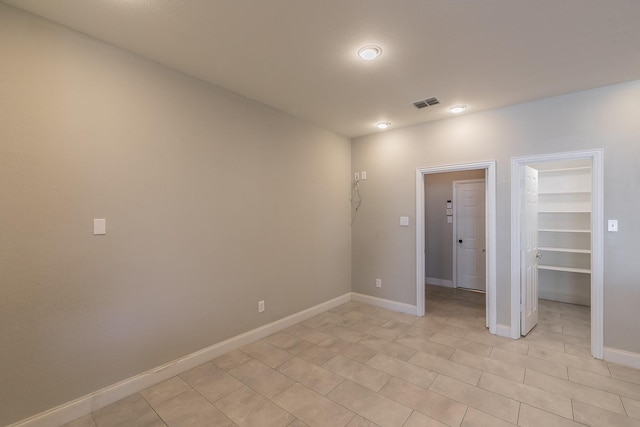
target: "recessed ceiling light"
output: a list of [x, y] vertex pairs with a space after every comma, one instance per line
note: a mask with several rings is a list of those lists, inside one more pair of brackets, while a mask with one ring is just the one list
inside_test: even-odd
[[465, 105], [458, 105], [449, 109], [450, 112], [457, 114], [462, 113], [468, 107]]
[[376, 126], [377, 128], [383, 130], [388, 128], [391, 124], [392, 123], [386, 122], [379, 122], [381, 123], [377, 123]]
[[366, 46], [361, 48], [358, 52], [359, 57], [363, 59], [368, 61], [376, 59], [377, 57], [381, 55], [382, 51], [380, 47], [372, 45], [368, 46]]

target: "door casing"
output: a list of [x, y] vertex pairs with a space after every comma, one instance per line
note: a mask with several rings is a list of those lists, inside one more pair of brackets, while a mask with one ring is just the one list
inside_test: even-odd
[[[486, 238], [486, 282], [487, 286], [486, 299], [486, 306], [487, 322], [490, 333], [497, 334], [496, 281], [496, 188], [497, 184], [496, 175], [496, 160], [489, 160], [476, 162], [417, 168], [416, 173], [416, 299], [416, 316], [425, 316], [425, 191], [424, 178], [426, 174], [472, 170], [485, 170], [486, 188], [485, 216], [486, 226], [485, 234]], [[508, 330], [501, 330], [500, 335], [508, 336]]]
[[511, 337], [515, 339], [520, 338], [521, 332], [520, 314], [521, 310], [521, 271], [522, 265], [520, 257], [522, 241], [521, 237], [522, 217], [522, 203], [524, 192], [521, 186], [523, 165], [540, 162], [574, 160], [591, 160], [592, 168], [592, 200], [591, 223], [591, 351], [593, 358], [603, 359], [603, 231], [604, 227], [603, 202], [603, 149], [594, 149], [579, 151], [518, 157], [512, 158], [511, 163], [511, 330]]

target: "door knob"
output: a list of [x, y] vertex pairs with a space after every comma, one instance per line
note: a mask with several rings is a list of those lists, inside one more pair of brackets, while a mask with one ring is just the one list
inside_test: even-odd
[[461, 239], [458, 240], [459, 243], [463, 243], [463, 240]]
[[537, 259], [541, 259], [543, 257], [541, 253], [537, 253], [536, 256]]

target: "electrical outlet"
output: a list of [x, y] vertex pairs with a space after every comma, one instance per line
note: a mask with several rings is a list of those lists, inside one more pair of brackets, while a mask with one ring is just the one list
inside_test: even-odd
[[258, 302], [258, 312], [260, 313], [264, 312], [265, 308], [265, 304], [264, 300], [262, 300]]
[[376, 286], [377, 288], [381, 288], [382, 284], [382, 283], [381, 279], [376, 279]]
[[367, 175], [366, 171], [362, 171], [361, 174], [361, 178], [362, 180], [366, 180], [367, 179]]

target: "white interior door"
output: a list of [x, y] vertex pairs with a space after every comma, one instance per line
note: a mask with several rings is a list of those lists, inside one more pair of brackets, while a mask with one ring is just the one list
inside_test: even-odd
[[485, 220], [485, 180], [481, 181], [454, 181], [455, 203], [455, 239], [456, 257], [456, 273], [455, 278], [457, 287], [486, 291], [486, 271]]
[[521, 333], [523, 336], [528, 334], [538, 321], [538, 261], [539, 257], [538, 246], [538, 172], [537, 170], [525, 165], [524, 194], [524, 213], [522, 233], [522, 239], [521, 284], [522, 288], [521, 295]]

